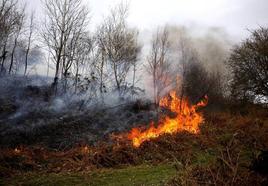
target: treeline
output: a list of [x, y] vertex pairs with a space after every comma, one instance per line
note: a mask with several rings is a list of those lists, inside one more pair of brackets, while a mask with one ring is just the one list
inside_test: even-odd
[[[40, 62], [42, 57], [47, 57], [48, 65], [48, 71], [52, 65], [54, 74], [54, 78], [52, 86], [56, 93], [60, 82], [60, 86], [66, 91], [71, 87], [76, 92], [86, 91], [89, 89], [94, 89], [100, 93], [106, 92], [110, 89], [116, 89], [120, 95], [134, 87], [136, 81], [135, 72], [139, 54], [141, 50], [141, 46], [138, 42], [138, 33], [137, 29], [131, 28], [127, 25], [126, 20], [128, 13], [128, 5], [121, 4], [112, 9], [110, 13], [98, 27], [94, 34], [90, 33], [88, 26], [90, 23], [90, 18], [89, 11], [85, 5], [83, 5], [82, 0], [47, 0], [43, 2], [45, 16], [44, 20], [41, 20], [37, 29], [34, 13], [29, 17], [26, 16], [25, 6], [20, 5], [17, 0], [1, 0], [0, 27], [1, 41], [0, 49], [2, 53], [1, 58], [1, 75], [11, 74], [16, 74], [21, 72], [21, 67], [24, 67], [24, 75], [30, 73], [28, 69], [30, 58], [37, 53], [35, 50], [39, 51], [40, 56], [34, 56], [39, 58]], [[32, 44], [34, 35], [39, 41], [34, 44], [39, 44], [43, 48], [38, 48]], [[132, 69], [133, 73], [133, 78], [130, 84], [126, 79]], [[41, 56], [41, 51], [45, 54]], [[21, 57], [24, 56], [24, 61]]]
[[[93, 33], [89, 31], [90, 17], [90, 11], [81, 0], [43, 0], [44, 17], [37, 25], [36, 14], [32, 13], [28, 15], [25, 10], [26, 5], [19, 4], [17, 0], [1, 0], [0, 9], [0, 28], [1, 76], [20, 74], [26, 76], [31, 73], [29, 66], [40, 61], [47, 61], [47, 74], [49, 74], [49, 69], [53, 67], [54, 78], [51, 86], [55, 94], [70, 91], [76, 94], [87, 92], [92, 97], [103, 97], [106, 92], [115, 92], [121, 97], [128, 95], [135, 96], [144, 90], [139, 87], [142, 73], [144, 81], [148, 79], [151, 83], [154, 102], [158, 104], [159, 98], [172, 89], [176, 89], [181, 98], [187, 97], [192, 102], [196, 102], [207, 94], [212, 103], [218, 103], [227, 97], [234, 97], [240, 99], [252, 99], [267, 96], [268, 79], [268, 64], [267, 45], [268, 36], [266, 28], [260, 28], [252, 33], [252, 37], [231, 51], [231, 58], [213, 58], [216, 65], [212, 68], [208, 66], [206, 57], [202, 56], [198, 48], [190, 36], [184, 32], [175, 32], [171, 26], [159, 27], [152, 37], [148, 54], [143, 60], [142, 44], [139, 40], [139, 30], [131, 27], [127, 24], [128, 10], [128, 5], [123, 3], [115, 6], [99, 25]], [[227, 67], [231, 68], [231, 73], [228, 73]]]
[[[19, 5], [18, 1], [12, 0], [1, 0], [0, 5], [0, 61], [1, 65], [0, 69], [1, 75], [6, 74], [14, 74], [21, 73], [26, 75], [28, 71], [29, 61], [33, 62], [38, 60], [41, 56], [41, 52], [37, 45], [33, 46], [32, 42], [36, 35], [35, 14], [33, 13], [30, 15], [26, 15], [26, 5]], [[21, 68], [24, 67], [24, 69]]]

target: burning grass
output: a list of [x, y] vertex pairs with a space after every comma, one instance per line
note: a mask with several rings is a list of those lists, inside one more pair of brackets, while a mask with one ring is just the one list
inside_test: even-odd
[[164, 134], [172, 134], [177, 133], [183, 131], [187, 131], [191, 133], [197, 134], [199, 131], [199, 127], [204, 121], [202, 114], [198, 113], [197, 110], [198, 108], [206, 106], [208, 101], [207, 97], [202, 101], [201, 101], [195, 105], [190, 105], [186, 99], [181, 99], [177, 96], [175, 91], [171, 91], [169, 95], [165, 97], [160, 100], [160, 106], [170, 110], [177, 115], [173, 118], [166, 116], [162, 116], [158, 124], [151, 122], [149, 129], [142, 130], [141, 128], [133, 128], [129, 134], [127, 134], [127, 138], [132, 141], [133, 147], [140, 147], [141, 144], [154, 138], [156, 138]]
[[268, 149], [268, 120], [267, 109], [257, 108], [248, 109], [246, 115], [240, 113], [240, 111], [224, 112], [217, 113], [213, 112], [209, 112], [205, 114], [206, 118], [204, 124], [200, 126], [200, 130], [198, 135], [185, 131], [174, 134], [164, 134], [158, 137], [145, 141], [137, 148], [133, 146], [131, 141], [117, 139], [114, 143], [100, 143], [93, 146], [81, 145], [69, 150], [61, 151], [54, 151], [40, 147], [21, 146], [14, 149], [1, 149], [0, 162], [1, 176], [10, 177], [28, 172], [33, 172], [37, 175], [60, 173], [61, 174], [79, 172], [93, 172], [108, 168], [114, 169], [117, 168], [123, 168], [127, 166], [134, 167], [144, 164], [156, 165], [173, 163], [173, 167], [177, 169], [177, 175], [170, 179], [167, 183], [173, 185], [178, 185], [182, 184], [189, 185], [207, 184], [212, 185], [236, 184], [247, 185], [254, 183], [258, 185], [267, 183], [267, 174], [259, 164], [265, 165], [265, 160], [262, 160]]

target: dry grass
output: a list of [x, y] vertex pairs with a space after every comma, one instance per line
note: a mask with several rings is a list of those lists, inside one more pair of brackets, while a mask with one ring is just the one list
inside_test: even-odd
[[53, 151], [40, 147], [19, 147], [15, 149], [2, 149], [0, 157], [1, 172], [2, 176], [9, 177], [20, 173], [31, 172], [70, 172], [85, 171], [103, 168], [116, 168], [128, 165], [134, 166], [146, 163], [152, 164], [156, 164], [168, 162], [173, 162], [178, 171], [177, 175], [167, 183], [171, 185], [248, 185], [252, 184], [259, 185], [267, 183], [267, 175], [260, 174], [257, 170], [252, 170], [252, 162], [264, 151], [268, 151], [268, 113], [266, 109], [260, 108], [249, 108], [246, 114], [241, 114], [240, 111], [210, 112], [206, 113], [206, 123], [202, 125], [200, 134], [195, 135], [184, 132], [174, 135], [166, 135], [142, 144], [140, 148], [135, 148], [131, 146], [130, 142], [123, 140], [119, 140], [112, 143], [101, 143], [95, 146], [81, 145], [66, 151]]

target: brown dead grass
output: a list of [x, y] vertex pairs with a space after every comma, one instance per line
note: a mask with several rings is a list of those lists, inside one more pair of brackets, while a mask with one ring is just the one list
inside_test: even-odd
[[206, 122], [202, 125], [200, 135], [195, 135], [184, 132], [174, 135], [166, 135], [142, 144], [140, 148], [133, 148], [128, 140], [118, 140], [113, 143], [100, 143], [94, 146], [81, 145], [66, 151], [54, 151], [40, 147], [28, 147], [22, 146], [15, 149], [0, 149], [0, 168], [1, 176], [8, 177], [29, 171], [40, 172], [57, 172], [88, 171], [100, 168], [108, 167], [113, 168], [128, 165], [139, 165], [144, 163], [157, 164], [165, 162], [173, 162], [178, 171], [178, 175], [168, 182], [172, 185], [238, 185], [236, 184], [247, 185], [254, 182], [257, 185], [263, 184], [266, 180], [266, 175], [263, 176], [251, 170], [251, 165], [253, 160], [258, 156], [260, 152], [268, 150], [268, 114], [267, 109], [259, 108], [249, 108], [246, 115], [240, 113], [239, 111], [211, 112], [206, 113]]

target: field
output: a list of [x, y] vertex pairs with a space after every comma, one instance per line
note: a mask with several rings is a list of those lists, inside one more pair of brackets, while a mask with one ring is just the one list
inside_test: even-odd
[[35, 145], [20, 146], [16, 148], [2, 148], [0, 161], [1, 167], [2, 184], [7, 185], [239, 185], [267, 185], [267, 179], [268, 115], [267, 109], [259, 106], [250, 105], [239, 108], [234, 106], [223, 109], [219, 111], [204, 110], [205, 122], [201, 125], [200, 134], [191, 134], [187, 132], [182, 132], [172, 135], [164, 135], [143, 143], [139, 148], [133, 147], [129, 141], [118, 139], [112, 142], [102, 141], [94, 145], [81, 144], [65, 150], [58, 150]]

